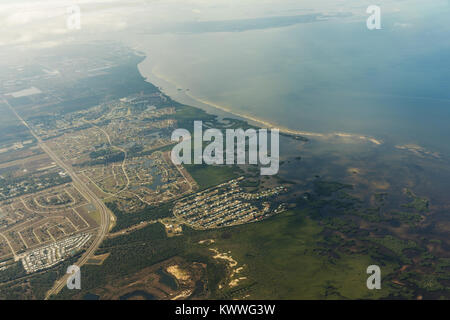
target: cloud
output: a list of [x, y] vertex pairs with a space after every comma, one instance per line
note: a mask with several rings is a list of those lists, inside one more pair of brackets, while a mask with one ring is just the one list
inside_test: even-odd
[[[99, 33], [113, 31], [123, 30], [127, 28], [128, 24], [126, 19], [127, 15], [124, 9], [138, 4], [142, 4], [142, 1], [129, 1], [125, 2], [117, 0], [97, 0], [93, 1], [87, 0], [50, 0], [37, 2], [28, 0], [24, 1], [15, 0], [0, 3], [0, 46], [10, 46], [36, 43], [36, 47], [44, 47], [53, 46], [63, 42], [64, 39], [70, 32], [72, 36], [80, 37], [87, 33]], [[81, 30], [71, 30], [67, 27], [67, 23], [69, 16], [67, 9], [75, 5], [80, 7], [82, 26]]]

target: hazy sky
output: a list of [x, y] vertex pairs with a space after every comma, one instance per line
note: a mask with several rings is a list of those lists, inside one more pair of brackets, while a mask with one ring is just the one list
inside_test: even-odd
[[[366, 17], [365, 9], [368, 5], [376, 3], [381, 6], [383, 12], [402, 12], [407, 11], [420, 13], [418, 7], [422, 1], [412, 0], [269, 0], [112, 0], [0, 0], [0, 48], [6, 46], [18, 46], [22, 48], [47, 47], [55, 46], [68, 41], [77, 40], [114, 39], [130, 32], [151, 32], [153, 28], [164, 26], [180, 22], [242, 19], [272, 16], [297, 15], [315, 13], [331, 14], [340, 13], [351, 13], [354, 18], [362, 19]], [[71, 30], [67, 28], [67, 9], [75, 5], [81, 9], [81, 30]], [[427, 0], [426, 3], [448, 4], [449, 0]], [[409, 27], [408, 21], [399, 21], [398, 26]]]

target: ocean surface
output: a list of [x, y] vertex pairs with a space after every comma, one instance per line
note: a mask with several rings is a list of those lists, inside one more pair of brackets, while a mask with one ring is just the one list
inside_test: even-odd
[[289, 16], [205, 22], [186, 22], [145, 31], [127, 40], [128, 44], [145, 54], [147, 58], [139, 66], [141, 73], [174, 99], [190, 104], [208, 108], [207, 104], [219, 106], [237, 113], [268, 121], [272, 124], [297, 130], [323, 133], [342, 132], [371, 136], [391, 145], [415, 144], [434, 152], [450, 155], [450, 124], [450, 1], [415, 2], [410, 6], [404, 1], [398, 1], [398, 9], [391, 7], [382, 14], [382, 30], [368, 30], [366, 26], [366, 14], [356, 15], [352, 13], [311, 15], [307, 12]]

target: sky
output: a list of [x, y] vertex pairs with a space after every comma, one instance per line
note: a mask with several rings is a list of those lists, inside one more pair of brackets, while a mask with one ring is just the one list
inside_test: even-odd
[[[29, 50], [35, 48], [51, 47], [75, 40], [113, 39], [131, 33], [159, 31], [176, 23], [185, 22], [227, 20], [257, 18], [275, 16], [286, 16], [316, 13], [331, 15], [339, 13], [351, 14], [354, 19], [365, 19], [367, 15], [365, 9], [372, 4], [380, 5], [383, 13], [406, 12], [420, 14], [419, 6], [422, 1], [412, 0], [255, 0], [96, 0], [0, 0], [0, 47], [15, 47]], [[68, 28], [67, 21], [70, 15], [67, 10], [75, 6], [80, 9], [80, 29]], [[432, 3], [438, 5], [448, 5], [450, 0], [426, 0], [427, 4]], [[398, 21], [397, 26], [405, 28], [412, 26], [406, 21]]]

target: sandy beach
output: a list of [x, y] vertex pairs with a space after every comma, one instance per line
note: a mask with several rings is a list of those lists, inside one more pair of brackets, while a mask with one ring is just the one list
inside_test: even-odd
[[[183, 93], [188, 97], [201, 105], [205, 105], [223, 112], [228, 113], [241, 118], [265, 128], [278, 128], [282, 133], [294, 135], [299, 135], [311, 138], [324, 139], [341, 138], [342, 142], [367, 142], [376, 145], [380, 145], [384, 142], [379, 139], [361, 134], [346, 133], [342, 132], [322, 133], [298, 130], [287, 128], [260, 118], [250, 115], [237, 112], [226, 106], [220, 105], [211, 101], [196, 96], [189, 90], [184, 90]], [[168, 78], [158, 71], [157, 67], [153, 67], [151, 71], [152, 75], [156, 78], [162, 80], [178, 89], [182, 87], [171, 79]], [[164, 92], [166, 88], [159, 88]]]

